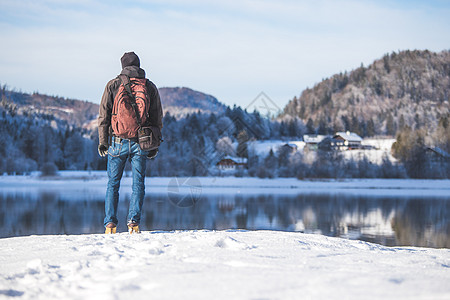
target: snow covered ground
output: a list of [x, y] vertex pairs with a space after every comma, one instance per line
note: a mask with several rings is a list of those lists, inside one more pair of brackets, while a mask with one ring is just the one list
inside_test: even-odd
[[[372, 139], [365, 139], [360, 143], [365, 146], [369, 146], [373, 149], [357, 149], [344, 151], [340, 152], [346, 160], [350, 160], [359, 161], [365, 158], [370, 162], [374, 164], [380, 165], [383, 163], [383, 159], [386, 158], [392, 163], [396, 163], [398, 161], [391, 155], [391, 150], [393, 143], [397, 140], [389, 138], [376, 138]], [[264, 140], [260, 141], [250, 141], [248, 147], [249, 151], [259, 156], [263, 157], [267, 156], [271, 149], [276, 154], [280, 147], [287, 144], [293, 146], [299, 151], [309, 157], [306, 158], [306, 162], [310, 162], [314, 160], [317, 154], [315, 151], [304, 152], [305, 142], [301, 141]], [[319, 136], [317, 142], [321, 141], [327, 136]], [[237, 143], [234, 143], [233, 146], [236, 152]]]
[[267, 231], [178, 231], [174, 232], [144, 232], [138, 236], [125, 233], [113, 235], [35, 236], [0, 239], [0, 299], [200, 299], [450, 299], [450, 249], [405, 248], [399, 247], [391, 248], [365, 242], [298, 233]]

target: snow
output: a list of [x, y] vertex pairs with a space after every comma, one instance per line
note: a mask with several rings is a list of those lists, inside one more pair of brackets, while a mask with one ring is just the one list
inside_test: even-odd
[[381, 165], [386, 157], [392, 164], [397, 164], [398, 160], [392, 156], [390, 150], [376, 149], [368, 150], [364, 150], [359, 149], [355, 150], [350, 150], [342, 152], [344, 159], [348, 160], [352, 160], [356, 162], [366, 159], [371, 163]]
[[254, 153], [259, 156], [263, 156], [264, 157], [268, 155], [271, 149], [274, 153], [276, 153], [279, 147], [285, 144], [286, 144], [286, 142], [279, 140], [263, 140], [261, 141], [252, 141], [248, 142], [248, 150]]
[[[350, 160], [359, 161], [365, 158], [370, 162], [374, 164], [381, 165], [385, 156], [391, 163], [395, 164], [399, 162], [391, 155], [391, 147], [396, 140], [391, 138], [381, 138], [361, 139], [356, 133], [343, 132], [339, 132], [335, 135], [339, 135], [350, 141], [354, 141], [361, 142], [361, 145], [373, 147], [370, 149], [361, 149], [342, 151], [340, 152], [346, 160]], [[288, 144], [301, 153], [304, 153], [304, 149], [306, 144], [304, 141], [293, 141], [271, 140], [265, 140], [261, 141], [250, 141], [248, 145], [249, 151], [261, 157], [267, 156], [272, 149], [275, 155], [276, 155], [279, 148], [284, 145]], [[310, 135], [304, 135], [303, 138], [307, 143], [319, 143], [327, 136], [321, 135], [314, 136]], [[307, 154], [309, 155], [314, 154], [313, 160], [315, 157], [315, 152]], [[237, 143], [235, 143], [233, 148], [237, 148]]]
[[74, 113], [74, 109], [68, 108], [57, 107], [51, 106], [47, 106], [49, 107], [45, 107], [50, 110], [55, 110], [64, 112], [68, 114], [72, 114]]
[[18, 299], [140, 299], [144, 298], [159, 299], [405, 299], [450, 299], [450, 249], [402, 248], [391, 248], [365, 242], [298, 233], [267, 231], [191, 231], [159, 232], [153, 231], [135, 235], [124, 233], [114, 235], [36, 236], [9, 238], [0, 240], [0, 298], [14, 297]]
[[[289, 140], [285, 141], [279, 140], [260, 140], [256, 141], [248, 141], [248, 150], [258, 156], [264, 157], [268, 155], [271, 149], [275, 155], [281, 146], [287, 145], [290, 146], [298, 151], [302, 151], [305, 146], [305, 142], [297, 140]], [[234, 144], [235, 148], [237, 147], [237, 143]]]
[[390, 152], [393, 144], [396, 142], [396, 139], [386, 138], [382, 139], [382, 138], [378, 139], [364, 139], [361, 144], [371, 146], [379, 150], [384, 150]]
[[295, 147], [297, 151], [303, 151], [305, 146], [306, 146], [306, 143], [303, 141], [289, 141], [286, 143], [295, 149]]

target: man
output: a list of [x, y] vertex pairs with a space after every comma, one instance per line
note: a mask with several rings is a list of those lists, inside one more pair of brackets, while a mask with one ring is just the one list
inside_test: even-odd
[[[130, 107], [131, 99], [136, 103], [138, 97], [128, 97], [123, 106], [114, 106], [114, 102], [124, 102], [123, 95], [127, 95], [124, 91], [124, 80], [140, 82], [143, 90], [146, 91], [146, 103], [149, 103], [143, 121], [142, 127], [149, 126], [155, 126], [162, 130], [162, 111], [159, 93], [157, 88], [152, 82], [145, 78], [145, 71], [141, 69], [139, 57], [133, 52], [127, 52], [121, 57], [122, 70], [120, 75], [107, 83], [100, 105], [98, 121], [99, 143], [98, 149], [99, 155], [103, 157], [108, 155], [107, 167], [108, 181], [105, 202], [105, 215], [104, 224], [106, 229], [104, 233], [115, 233], [118, 222], [117, 213], [120, 183], [127, 158], [131, 163], [133, 179], [132, 188], [132, 193], [127, 220], [128, 229], [130, 233], [139, 233], [139, 225], [141, 218], [141, 213], [145, 192], [144, 179], [145, 181], [146, 158], [152, 158], [156, 156], [158, 150], [144, 151], [140, 148], [137, 137], [137, 132], [119, 136], [113, 129], [114, 127], [118, 131], [117, 120], [123, 114], [119, 109], [126, 110], [122, 107]], [[129, 118], [136, 117], [135, 110], [128, 113]], [[142, 102], [138, 106], [142, 110]]]

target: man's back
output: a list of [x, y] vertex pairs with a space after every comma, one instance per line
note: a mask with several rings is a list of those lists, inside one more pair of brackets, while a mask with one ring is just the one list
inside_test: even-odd
[[[145, 122], [141, 124], [141, 120], [138, 109], [134, 108], [134, 114], [131, 112], [126, 115], [130, 118], [135, 118], [139, 128], [145, 126], [153, 126], [162, 131], [162, 109], [158, 89], [150, 80], [146, 79], [144, 70], [140, 68], [140, 62], [138, 57], [134, 52], [124, 53], [121, 59], [122, 67], [121, 75], [111, 80], [107, 84], [100, 104], [98, 121], [99, 143], [98, 151], [101, 156], [108, 156], [107, 170], [108, 180], [105, 202], [105, 215], [104, 224], [106, 228], [105, 233], [115, 233], [118, 222], [117, 209], [119, 198], [119, 187], [126, 161], [130, 160], [132, 168], [133, 179], [132, 192], [127, 219], [127, 223], [130, 233], [139, 232], [141, 213], [145, 192], [145, 185], [146, 159], [155, 157], [158, 149], [147, 151], [140, 146], [135, 133], [123, 135], [118, 133], [118, 127], [113, 125], [118, 116], [117, 101], [124, 100], [119, 93], [124, 91], [124, 85], [120, 76], [136, 81], [143, 86], [138, 88], [149, 98], [139, 104], [150, 106], [141, 110], [149, 115], [141, 119]], [[127, 105], [138, 106], [134, 93], [128, 97], [128, 103], [124, 103], [121, 109], [128, 109]], [[127, 91], [131, 87], [127, 86]]]

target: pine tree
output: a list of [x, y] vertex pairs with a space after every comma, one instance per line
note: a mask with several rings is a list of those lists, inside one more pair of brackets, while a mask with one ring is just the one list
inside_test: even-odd
[[237, 137], [238, 144], [237, 149], [237, 154], [239, 157], [243, 157], [248, 158], [248, 148], [247, 144], [248, 140], [248, 135], [246, 131], [245, 130], [241, 130], [243, 131], [240, 131]]
[[369, 119], [367, 123], [366, 124], [366, 136], [370, 137], [375, 135], [375, 125], [373, 119]]
[[394, 136], [396, 132], [396, 130], [394, 120], [392, 114], [389, 114], [387, 118], [386, 125], [386, 133], [391, 136]]
[[309, 118], [306, 125], [306, 129], [308, 134], [315, 134], [315, 129], [313, 120], [310, 118]]

